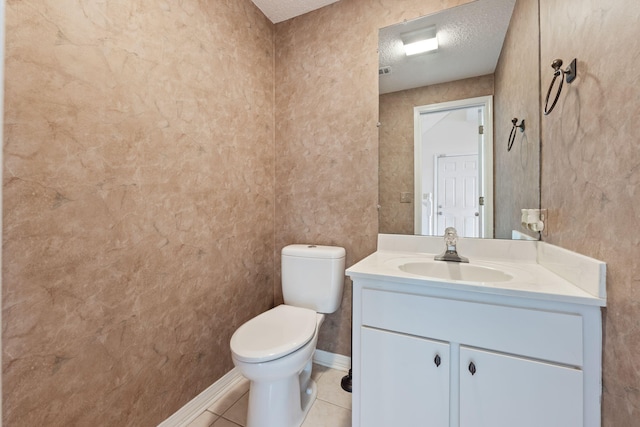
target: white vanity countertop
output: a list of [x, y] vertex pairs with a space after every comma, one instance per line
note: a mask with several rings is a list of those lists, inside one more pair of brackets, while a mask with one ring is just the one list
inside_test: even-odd
[[[443, 251], [444, 247], [441, 237], [379, 235], [378, 251], [347, 269], [347, 275], [353, 278], [359, 278], [452, 290], [571, 303], [595, 306], [606, 306], [605, 283], [605, 263], [542, 242], [528, 241], [505, 241], [481, 239], [458, 239], [458, 253], [469, 258], [469, 265], [495, 269], [505, 272], [512, 276], [511, 280], [499, 282], [471, 282], [460, 280], [448, 280], [428, 277], [402, 271], [398, 266], [406, 262], [432, 261], [439, 252], [433, 250], [439, 245]], [[450, 263], [454, 269], [457, 263]]]

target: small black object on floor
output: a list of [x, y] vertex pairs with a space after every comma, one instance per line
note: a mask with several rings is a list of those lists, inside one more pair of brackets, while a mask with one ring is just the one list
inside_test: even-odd
[[350, 368], [348, 373], [349, 374], [344, 376], [341, 381], [341, 385], [342, 389], [350, 393], [352, 392], [352, 371]]

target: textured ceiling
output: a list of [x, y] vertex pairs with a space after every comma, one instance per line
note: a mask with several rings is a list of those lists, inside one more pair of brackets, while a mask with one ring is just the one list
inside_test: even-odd
[[[489, 74], [494, 72], [514, 7], [515, 0], [480, 0], [459, 6], [403, 23], [384, 28], [379, 31], [379, 67], [391, 66], [391, 74], [381, 75], [379, 80], [380, 94]], [[407, 57], [404, 52], [400, 34], [427, 27], [436, 24], [439, 47], [437, 52]]]
[[268, 18], [275, 24], [320, 8], [339, 1], [340, 0], [252, 0], [253, 2], [264, 14]]

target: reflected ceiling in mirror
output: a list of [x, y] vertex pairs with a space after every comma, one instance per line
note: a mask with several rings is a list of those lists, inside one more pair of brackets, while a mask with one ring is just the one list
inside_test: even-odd
[[[382, 94], [490, 74], [494, 72], [513, 10], [515, 0], [482, 0], [456, 7], [434, 14], [384, 28], [379, 31], [379, 93]], [[410, 56], [405, 55], [404, 42], [410, 35], [435, 28], [438, 45], [437, 50]]]

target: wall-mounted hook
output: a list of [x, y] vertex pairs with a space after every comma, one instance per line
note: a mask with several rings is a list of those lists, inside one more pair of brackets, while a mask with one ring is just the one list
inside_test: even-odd
[[[565, 78], [569, 84], [577, 77], [577, 59], [574, 58], [566, 70], [562, 70], [563, 61], [559, 59], [554, 60], [551, 66], [554, 70], [554, 76], [546, 96], [544, 111], [544, 115], [548, 115], [553, 110], [559, 98]], [[556, 80], [559, 76], [560, 78], [559, 86], [551, 107], [548, 107], [549, 99]]]
[[513, 126], [510, 133], [508, 143], [508, 151], [510, 151], [512, 147], [515, 140], [516, 134], [516, 128], [520, 128], [520, 132], [524, 132], [525, 128], [525, 120], [523, 119], [519, 125], [517, 124], [518, 120], [518, 118], [513, 118], [512, 121]]

